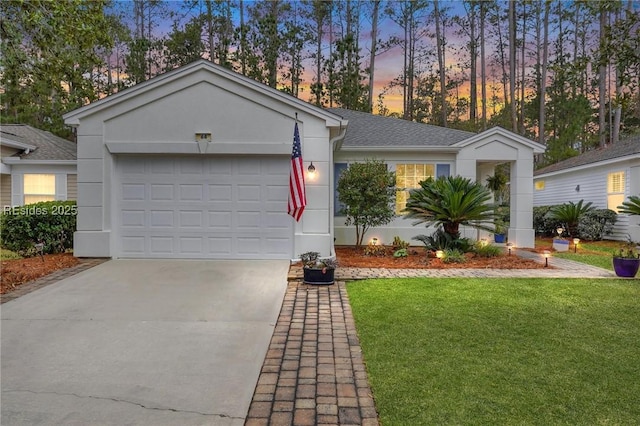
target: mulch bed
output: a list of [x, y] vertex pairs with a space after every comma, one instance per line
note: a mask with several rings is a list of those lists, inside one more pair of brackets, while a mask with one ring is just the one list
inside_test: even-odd
[[384, 255], [372, 256], [364, 254], [364, 247], [358, 248], [351, 246], [336, 246], [336, 255], [339, 267], [374, 268], [405, 269], [459, 269], [463, 268], [486, 269], [539, 269], [544, 268], [544, 264], [512, 255], [506, 254], [491, 258], [478, 257], [470, 253], [465, 254], [466, 259], [465, 263], [445, 263], [439, 259], [429, 256], [423, 247], [410, 247], [408, 251], [409, 255], [403, 258], [393, 258], [393, 248], [385, 247]]
[[49, 274], [58, 270], [68, 268], [77, 265], [80, 261], [70, 253], [65, 253], [63, 254], [49, 254], [42, 257], [38, 256], [30, 258], [11, 260], [5, 260], [1, 262], [0, 287], [0, 294], [5, 294], [13, 290], [18, 286]]

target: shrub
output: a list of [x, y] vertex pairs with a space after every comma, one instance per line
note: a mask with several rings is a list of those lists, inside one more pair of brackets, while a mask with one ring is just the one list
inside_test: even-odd
[[405, 249], [409, 248], [410, 244], [409, 242], [402, 240], [399, 236], [395, 236], [392, 243], [392, 246], [395, 252], [396, 251], [401, 249]]
[[0, 217], [0, 240], [3, 247], [26, 256], [35, 254], [34, 244], [41, 241], [44, 245], [43, 254], [62, 252], [73, 247], [73, 234], [76, 229], [77, 210], [75, 201], [51, 201], [16, 207], [2, 213]]
[[465, 252], [469, 251], [472, 246], [472, 244], [470, 240], [466, 238], [459, 238], [459, 233], [455, 238], [444, 231], [442, 227], [440, 227], [432, 234], [428, 236], [424, 235], [419, 235], [412, 238], [415, 240], [420, 241], [425, 244], [425, 248], [432, 251], [452, 249], [456, 249]]
[[477, 229], [493, 232], [493, 222], [496, 216], [494, 212], [495, 206], [487, 202], [491, 199], [491, 192], [480, 183], [460, 176], [449, 176], [436, 179], [430, 178], [420, 182], [420, 188], [410, 190], [410, 195], [405, 210], [407, 219], [415, 219], [412, 225], [423, 224], [427, 226], [441, 226], [452, 238], [457, 238], [460, 226], [465, 225]]
[[445, 263], [463, 263], [467, 260], [466, 259], [463, 252], [457, 249], [446, 249], [448, 250], [444, 250], [442, 261]]
[[500, 247], [488, 244], [484, 244], [477, 242], [474, 246], [473, 250], [476, 255], [480, 257], [486, 258], [495, 257], [499, 256], [502, 252], [503, 249]]
[[364, 249], [364, 254], [367, 256], [384, 256], [386, 253], [386, 247], [382, 245], [380, 245], [368, 244]]
[[533, 208], [533, 226], [535, 231], [537, 235], [546, 236], [550, 236], [555, 234], [555, 231], [559, 222], [556, 220], [549, 217], [549, 211], [555, 206], [537, 206]]
[[565, 225], [569, 235], [573, 237], [577, 236], [577, 227], [582, 218], [585, 214], [595, 210], [590, 201], [583, 205], [584, 200], [581, 200], [577, 203], [569, 202], [558, 206], [554, 206], [549, 212], [549, 217], [556, 220]]
[[584, 214], [581, 218], [577, 228], [577, 232], [580, 238], [587, 240], [594, 241], [602, 240], [604, 236], [611, 233], [617, 220], [617, 214], [615, 211], [608, 209], [597, 209]]
[[341, 175], [337, 183], [338, 200], [345, 205], [341, 211], [346, 217], [345, 223], [347, 226], [354, 225], [356, 232], [356, 246], [360, 247], [367, 231], [371, 228], [387, 224], [395, 217], [395, 173], [387, 171], [387, 166], [383, 161], [375, 160], [367, 160], [363, 163], [352, 163]]
[[407, 248], [403, 248], [396, 250], [393, 254], [394, 258], [403, 258], [408, 256], [408, 253]]

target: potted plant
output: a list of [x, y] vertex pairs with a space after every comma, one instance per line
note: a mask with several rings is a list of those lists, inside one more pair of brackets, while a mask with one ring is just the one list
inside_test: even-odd
[[637, 248], [633, 246], [636, 245], [630, 241], [622, 247], [613, 252], [613, 265], [615, 273], [619, 277], [631, 278], [635, 277], [640, 267], [640, 255]]
[[300, 254], [300, 256], [303, 266], [303, 282], [306, 284], [321, 285], [334, 284], [334, 273], [337, 266], [337, 260], [330, 258], [319, 258], [319, 253], [311, 251]]
[[501, 220], [496, 220], [494, 223], [494, 242], [499, 243], [504, 243], [506, 238], [507, 225]]

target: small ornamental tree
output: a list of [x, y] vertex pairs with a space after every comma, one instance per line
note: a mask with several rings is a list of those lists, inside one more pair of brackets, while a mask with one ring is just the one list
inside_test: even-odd
[[365, 234], [370, 228], [387, 224], [395, 217], [394, 205], [395, 199], [395, 173], [388, 171], [385, 163], [377, 160], [367, 160], [363, 163], [353, 163], [344, 171], [339, 179], [337, 188], [339, 201], [344, 205], [340, 212], [346, 216], [346, 225], [354, 225], [356, 229], [356, 247], [361, 246]]

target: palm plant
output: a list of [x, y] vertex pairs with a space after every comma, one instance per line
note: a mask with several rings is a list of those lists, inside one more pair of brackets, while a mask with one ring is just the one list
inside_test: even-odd
[[460, 176], [449, 176], [436, 179], [430, 178], [420, 183], [421, 188], [411, 190], [404, 212], [408, 212], [406, 217], [416, 219], [413, 225], [421, 224], [442, 226], [445, 232], [455, 239], [459, 236], [459, 226], [463, 225], [492, 232], [494, 231], [492, 224], [495, 217], [495, 205], [487, 202], [492, 198], [489, 190], [481, 184]]
[[581, 216], [584, 214], [595, 210], [591, 202], [583, 204], [584, 200], [581, 200], [577, 203], [571, 202], [555, 206], [549, 211], [549, 217], [565, 224], [569, 235], [573, 237], [577, 236], [577, 229]]
[[628, 201], [623, 202], [621, 206], [618, 206], [619, 213], [623, 213], [631, 215], [640, 215], [640, 196], [629, 196]]

